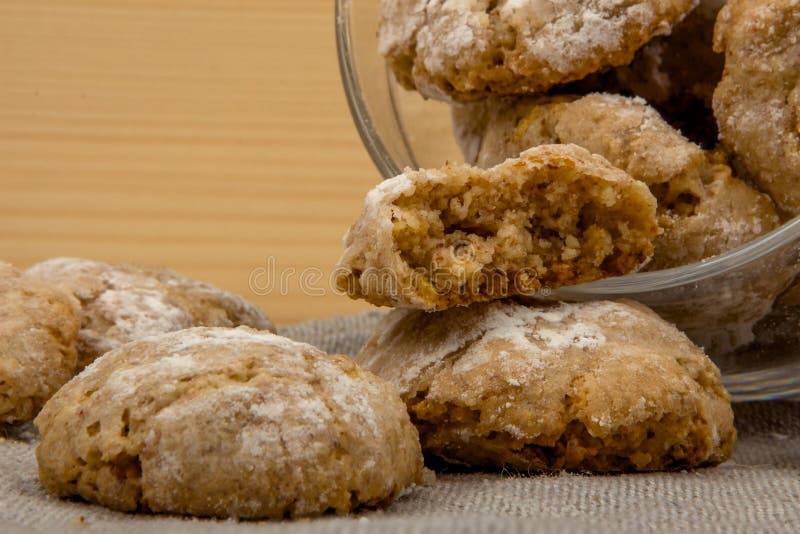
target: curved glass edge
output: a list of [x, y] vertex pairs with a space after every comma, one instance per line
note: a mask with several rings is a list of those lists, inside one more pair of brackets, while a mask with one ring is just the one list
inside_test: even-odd
[[[617, 296], [666, 290], [697, 282], [735, 270], [758, 260], [796, 241], [800, 243], [800, 215], [769, 233], [747, 244], [704, 261], [688, 265], [653, 272], [637, 273], [559, 289], [554, 292], [555, 297], [571, 298], [607, 296]], [[353, 58], [351, 35], [350, 0], [335, 0], [335, 14], [337, 51], [341, 76], [351, 114], [363, 143], [381, 175], [385, 177], [395, 176], [401, 173], [373, 125], [368, 106], [364, 100]]]
[[800, 215], [769, 233], [764, 235], [753, 241], [730, 251], [697, 263], [653, 272], [637, 273], [559, 289], [555, 293], [562, 296], [599, 295], [623, 295], [633, 293], [649, 292], [669, 289], [697, 282], [735, 270], [754, 262], [796, 242], [800, 243]]
[[361, 95], [363, 94], [358, 79], [356, 67], [352, 62], [353, 55], [352, 50], [350, 20], [350, 0], [335, 0], [335, 16], [337, 51], [340, 73], [345, 88], [345, 92], [351, 114], [361, 139], [367, 150], [373, 162], [382, 176], [398, 176], [401, 172], [394, 163], [380, 137], [373, 125], [367, 106]]

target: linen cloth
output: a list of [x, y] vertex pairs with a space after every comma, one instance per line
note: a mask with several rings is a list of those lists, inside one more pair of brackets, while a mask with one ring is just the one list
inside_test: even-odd
[[[440, 474], [433, 485], [416, 488], [382, 513], [369, 511], [350, 517], [327, 517], [311, 520], [275, 522], [239, 522], [121, 513], [78, 501], [59, 500], [48, 496], [39, 485], [34, 453], [37, 437], [32, 426], [0, 429], [0, 525], [0, 532], [11, 534], [37, 532], [251, 533], [285, 532], [295, 534], [346, 532], [360, 533], [495, 532], [500, 533], [545, 532], [585, 532], [594, 531], [641, 532], [646, 530], [743, 532], [747, 531], [800, 532], [800, 402], [745, 403], [735, 406], [739, 439], [733, 460], [719, 467], [686, 472], [615, 475], [550, 475], [520, 476], [498, 473]], [[382, 314], [375, 312], [294, 325], [281, 330], [282, 335], [310, 343], [330, 352], [354, 355], [366, 340]]]

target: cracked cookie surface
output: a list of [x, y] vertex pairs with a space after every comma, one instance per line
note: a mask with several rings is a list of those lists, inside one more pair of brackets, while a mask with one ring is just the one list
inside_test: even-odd
[[674, 27], [670, 35], [655, 38], [640, 49], [630, 64], [592, 75], [566, 87], [571, 92], [581, 94], [592, 92], [616, 93], [642, 97], [662, 114], [668, 122], [690, 139], [706, 148], [713, 149], [717, 144], [718, 129], [713, 115], [712, 104], [713, 93], [722, 76], [725, 57], [713, 50], [714, 26], [719, 12], [728, 0], [700, 0], [699, 5]]
[[780, 208], [790, 215], [800, 215], [800, 127], [798, 121], [800, 114], [800, 0], [731, 0], [720, 12], [715, 31], [715, 50], [725, 53], [725, 67], [723, 77], [714, 94], [713, 105], [720, 131], [720, 140], [727, 149], [733, 152], [747, 170], [751, 179], [772, 197]]
[[727, 460], [733, 452], [735, 433], [729, 396], [720, 383], [720, 373], [708, 357], [684, 335], [640, 303], [607, 301], [578, 304], [564, 303], [531, 307], [509, 302], [494, 302], [429, 314], [415, 310], [395, 310], [386, 316], [355, 360], [395, 385], [418, 428], [425, 454], [470, 467], [527, 471], [648, 471], [713, 465]]
[[0, 424], [16, 424], [31, 420], [51, 396], [75, 374], [77, 363], [76, 342], [79, 324], [77, 304], [65, 294], [23, 274], [9, 264], [0, 261]]
[[78, 340], [79, 368], [84, 367], [103, 354], [128, 342], [149, 336], [198, 326], [223, 327], [249, 326], [261, 330], [274, 331], [274, 327], [261, 309], [237, 295], [224, 291], [206, 283], [187, 278], [171, 270], [125, 265], [113, 265], [96, 261], [73, 258], [55, 258], [37, 264], [28, 269], [27, 274], [36, 277], [76, 297], [81, 306], [81, 327]]
[[554, 85], [579, 79], [602, 68], [628, 64], [637, 50], [655, 36], [668, 34], [672, 26], [697, 4], [697, 0], [547, 0], [382, 0], [379, 33], [379, 52], [386, 57], [401, 84], [410, 89], [415, 87], [424, 97], [460, 101], [473, 100], [489, 94], [523, 94], [540, 93]]
[[374, 304], [434, 310], [522, 294], [638, 271], [652, 256], [652, 240], [658, 233], [655, 215], [656, 201], [645, 185], [609, 164], [606, 160], [574, 145], [538, 146], [493, 168], [484, 170], [464, 165], [448, 165], [441, 169], [411, 171], [382, 183], [368, 194], [364, 210], [345, 238], [345, 249], [337, 268], [337, 287], [354, 298], [363, 298]]
[[42, 438], [36, 452], [40, 479], [47, 491], [59, 496], [77, 496], [118, 510], [164, 512], [223, 517], [276, 518], [316, 515], [329, 511], [346, 513], [360, 506], [378, 506], [390, 503], [405, 489], [421, 480], [422, 460], [417, 433], [394, 389], [344, 356], [328, 355], [313, 347], [272, 334], [241, 327], [237, 329], [195, 328], [134, 342], [102, 356], [51, 399], [35, 421]]
[[583, 97], [563, 96], [516, 99], [494, 99], [481, 103], [461, 105], [454, 108], [454, 120], [465, 156], [482, 168], [492, 166], [532, 146], [551, 143], [573, 143], [603, 157], [649, 187], [657, 199], [659, 224], [665, 232], [654, 240], [655, 250], [653, 261], [646, 267], [651, 270], [680, 266], [720, 254], [744, 244], [777, 227], [781, 221], [771, 200], [732, 175], [730, 167], [718, 154], [704, 151], [679, 133], [642, 99], [603, 94], [592, 94]]

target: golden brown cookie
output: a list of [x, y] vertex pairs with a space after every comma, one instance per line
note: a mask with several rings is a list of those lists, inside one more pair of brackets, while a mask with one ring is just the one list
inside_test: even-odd
[[0, 424], [15, 424], [31, 420], [51, 396], [74, 375], [77, 365], [76, 342], [79, 325], [77, 305], [67, 295], [21, 273], [7, 263], [0, 262]]
[[631, 64], [612, 69], [604, 73], [592, 75], [570, 86], [571, 92], [583, 93], [600, 91], [641, 97], [658, 110], [666, 120], [693, 141], [708, 148], [714, 148], [717, 143], [717, 128], [712, 109], [712, 95], [722, 76], [725, 57], [713, 50], [714, 27], [718, 13], [727, 0], [700, 0], [699, 5], [674, 27], [670, 35], [655, 38], [639, 50]]
[[715, 50], [725, 53], [725, 69], [723, 77], [715, 92], [713, 104], [723, 145], [734, 153], [749, 173], [749, 177], [761, 188], [772, 196], [779, 208], [792, 215], [800, 215], [800, 133], [798, 129], [798, 115], [800, 111], [800, 0], [731, 0], [720, 13], [715, 33]]
[[36, 452], [41, 482], [48, 491], [59, 496], [77, 496], [118, 510], [164, 512], [220, 517], [277, 518], [316, 515], [330, 511], [345, 513], [359, 507], [390, 504], [401, 492], [422, 479], [422, 459], [418, 436], [395, 389], [343, 356], [328, 355], [311, 346], [243, 327], [237, 329], [196, 328], [136, 341], [106, 354], [62, 389], [47, 404], [35, 421], [42, 438]]
[[429, 309], [441, 309], [584, 282], [636, 271], [652, 257], [652, 240], [656, 235], [655, 200], [645, 185], [610, 165], [606, 160], [574, 145], [539, 146], [487, 171], [464, 165], [449, 165], [439, 170], [408, 171], [381, 184], [368, 193], [364, 210], [345, 238], [345, 250], [337, 268], [337, 287], [354, 298], [363, 298], [375, 304]]
[[527, 94], [541, 92], [554, 85], [578, 79], [606, 67], [628, 64], [638, 49], [655, 36], [668, 34], [672, 26], [697, 4], [697, 0], [635, 0], [623, 2], [612, 0], [549, 1], [531, 0], [426, 0], [382, 0], [379, 33], [379, 52], [386, 57], [398, 80], [407, 88], [415, 88], [425, 97], [448, 100], [468, 101], [490, 94]]
[[518, 99], [492, 99], [483, 103], [456, 106], [454, 114], [457, 132], [472, 134], [459, 140], [466, 155], [481, 167], [492, 166], [532, 146], [553, 143], [574, 143], [606, 158], [613, 164], [649, 186], [658, 201], [659, 224], [665, 232], [655, 240], [655, 256], [647, 269], [654, 270], [684, 265], [731, 250], [777, 227], [780, 221], [771, 200], [734, 177], [726, 162], [689, 141], [662, 119], [659, 114], [642, 100], [614, 95], [594, 94], [583, 97], [563, 96]]
[[128, 342], [149, 336], [197, 326], [212, 326], [233, 327], [243, 325], [262, 330], [274, 331], [274, 327], [261, 309], [238, 296], [219, 289], [207, 283], [192, 280], [170, 270], [126, 265], [112, 265], [95, 261], [72, 258], [55, 258], [35, 265], [26, 272], [75, 296], [81, 304], [81, 328], [78, 341], [79, 363], [81, 369], [106, 352]]
[[528, 471], [572, 470], [581, 471], [645, 471], [715, 465], [731, 457], [736, 437], [729, 397], [721, 384], [719, 371], [705, 354], [673, 326], [642, 305], [628, 301], [557, 304], [530, 307], [508, 302], [494, 302], [429, 314], [412, 310], [395, 310], [386, 315], [356, 360], [397, 387], [420, 433], [424, 453], [449, 461], [474, 467]]

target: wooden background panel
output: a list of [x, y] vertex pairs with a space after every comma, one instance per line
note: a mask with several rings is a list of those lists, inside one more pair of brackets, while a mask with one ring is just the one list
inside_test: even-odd
[[[21, 267], [52, 256], [69, 255], [112, 261], [164, 265], [244, 295], [258, 303], [280, 324], [369, 308], [331, 292], [326, 280], [341, 250], [341, 237], [358, 213], [365, 193], [379, 178], [359, 140], [347, 109], [336, 62], [331, 0], [4, 0], [0, 5], [0, 257]], [[264, 272], [272, 256], [277, 272], [294, 273], [284, 292], [279, 286], [266, 295]], [[310, 288], [316, 297], [301, 288], [298, 275], [311, 267], [323, 278]], [[249, 282], [254, 272], [260, 294], [252, 293]]]

